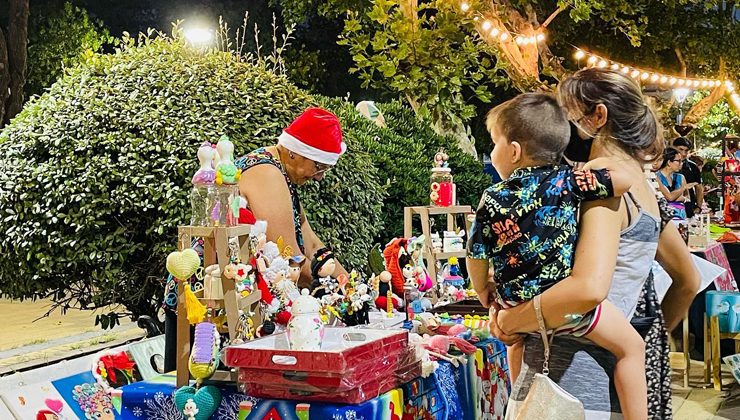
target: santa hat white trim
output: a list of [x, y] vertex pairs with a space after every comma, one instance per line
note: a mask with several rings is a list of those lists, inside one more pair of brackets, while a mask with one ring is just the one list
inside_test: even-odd
[[330, 165], [336, 165], [339, 158], [346, 150], [347, 146], [343, 141], [341, 144], [341, 153], [336, 153], [328, 152], [311, 146], [304, 143], [297, 138], [284, 131], [283, 131], [278, 140], [278, 144], [293, 152], [298, 154], [304, 157], [323, 164]]

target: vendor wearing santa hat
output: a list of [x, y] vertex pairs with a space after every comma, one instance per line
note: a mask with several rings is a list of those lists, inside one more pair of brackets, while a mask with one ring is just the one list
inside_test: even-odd
[[[236, 161], [236, 165], [243, 170], [239, 184], [241, 194], [247, 199], [249, 208], [255, 219], [268, 221], [267, 239], [275, 242], [279, 236], [292, 248], [295, 255], [301, 254], [309, 258], [309, 264], [304, 264], [298, 283], [300, 287], [308, 287], [311, 281], [310, 259], [317, 250], [325, 246], [312, 230], [300, 203], [296, 188], [310, 180], [320, 181], [337, 162], [340, 156], [346, 151], [339, 120], [333, 113], [320, 108], [311, 107], [307, 109], [292, 122], [279, 136], [277, 145], [258, 149]], [[346, 272], [342, 266], [337, 264], [337, 275]]]

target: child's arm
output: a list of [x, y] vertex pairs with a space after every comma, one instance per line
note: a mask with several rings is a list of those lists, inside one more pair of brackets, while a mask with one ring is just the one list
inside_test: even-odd
[[[627, 193], [630, 189], [633, 183], [633, 179], [629, 172], [619, 165], [615, 163], [613, 159], [602, 157], [587, 162], [582, 169], [584, 171], [592, 171], [600, 182], [604, 182], [601, 178], [606, 177], [610, 178], [613, 191], [613, 195], [609, 196], [619, 197]], [[598, 171], [600, 170], [606, 170], [608, 175], [604, 174], [604, 171]], [[600, 197], [604, 198], [608, 197]]]
[[497, 238], [492, 228], [492, 224], [497, 216], [490, 203], [495, 200], [495, 193], [490, 189], [484, 193], [477, 210], [475, 219], [470, 230], [467, 250], [466, 267], [474, 289], [478, 294], [478, 298], [485, 307], [490, 307], [493, 303], [495, 292], [495, 284], [489, 277], [490, 259], [493, 255], [493, 250], [496, 245]]

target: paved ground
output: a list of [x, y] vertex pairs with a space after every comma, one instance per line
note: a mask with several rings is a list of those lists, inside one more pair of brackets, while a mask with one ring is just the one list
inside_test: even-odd
[[29, 364], [34, 361], [44, 362], [76, 354], [88, 347], [104, 343], [130, 339], [143, 336], [145, 332], [128, 320], [121, 319], [121, 325], [111, 330], [104, 331], [98, 326], [94, 325], [97, 312], [70, 310], [63, 315], [57, 310], [48, 317], [37, 319], [48, 311], [52, 302], [45, 300], [19, 302], [0, 298], [0, 312], [3, 316], [3, 334], [0, 334], [0, 372]]
[[689, 390], [684, 388], [681, 372], [675, 371], [673, 377], [673, 400], [674, 420], [701, 420], [740, 419], [740, 387], [728, 371], [723, 371], [723, 379], [724, 391], [716, 391], [710, 386], [703, 388], [703, 363], [692, 359]]

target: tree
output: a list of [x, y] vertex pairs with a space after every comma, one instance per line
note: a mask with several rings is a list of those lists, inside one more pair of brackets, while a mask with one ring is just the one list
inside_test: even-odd
[[0, 30], [0, 121], [5, 124], [21, 110], [24, 100], [24, 86], [26, 74], [27, 49], [27, 31], [29, 11], [29, 0], [9, 0], [8, 5], [8, 21], [6, 30]]
[[[693, 0], [583, 0], [575, 2], [566, 0], [492, 0], [421, 1], [413, 0], [300, 0], [281, 3], [284, 15], [297, 16], [296, 10], [312, 10], [316, 13], [344, 18], [346, 27], [340, 42], [350, 47], [355, 61], [355, 71], [367, 84], [380, 87], [406, 98], [416, 110], [432, 109], [431, 114], [440, 116], [442, 128], [456, 117], [465, 123], [471, 116], [469, 102], [481, 98], [475, 87], [486, 86], [489, 90], [509, 86], [521, 91], [539, 88], [551, 89], [554, 83], [565, 75], [564, 58], [573, 52], [572, 43], [587, 39], [596, 41], [587, 45], [609, 45], [604, 54], [633, 51], [645, 41], [641, 54], [665, 57], [669, 45], [672, 56], [677, 42], [683, 42], [689, 58], [699, 53], [701, 43], [694, 41], [699, 37], [720, 41], [737, 29], [734, 13], [736, 3]], [[459, 68], [460, 55], [476, 57], [484, 78], [467, 82], [472, 86], [449, 87], [451, 80], [438, 69]], [[446, 55], [429, 51], [424, 37], [432, 37]], [[732, 47], [733, 52], [722, 52], [728, 47], [717, 42], [716, 56], [737, 54], [738, 48]], [[719, 70], [715, 67], [700, 67], [699, 75]], [[542, 35], [548, 42], [526, 42]], [[472, 68], [462, 72], [470, 76], [480, 69]], [[434, 89], [425, 89], [425, 84], [435, 87], [441, 85], [440, 94]], [[510, 85], [500, 82], [502, 74], [508, 77]], [[652, 28], [661, 42], [652, 42]], [[676, 32], [688, 33], [680, 39], [674, 36]], [[421, 52], [423, 60], [407, 51]], [[724, 86], [720, 86], [716, 95], [722, 97]], [[737, 43], [739, 36], [726, 42]], [[684, 26], [692, 17], [699, 18]], [[453, 113], [454, 117], [447, 118], [446, 113]]]
[[62, 75], [64, 69], [74, 67], [80, 60], [85, 51], [97, 52], [115, 41], [101, 21], [90, 17], [87, 11], [68, 2], [52, 1], [37, 7], [32, 6], [28, 34], [28, 57], [29, 65], [25, 91], [27, 97], [40, 94]]

